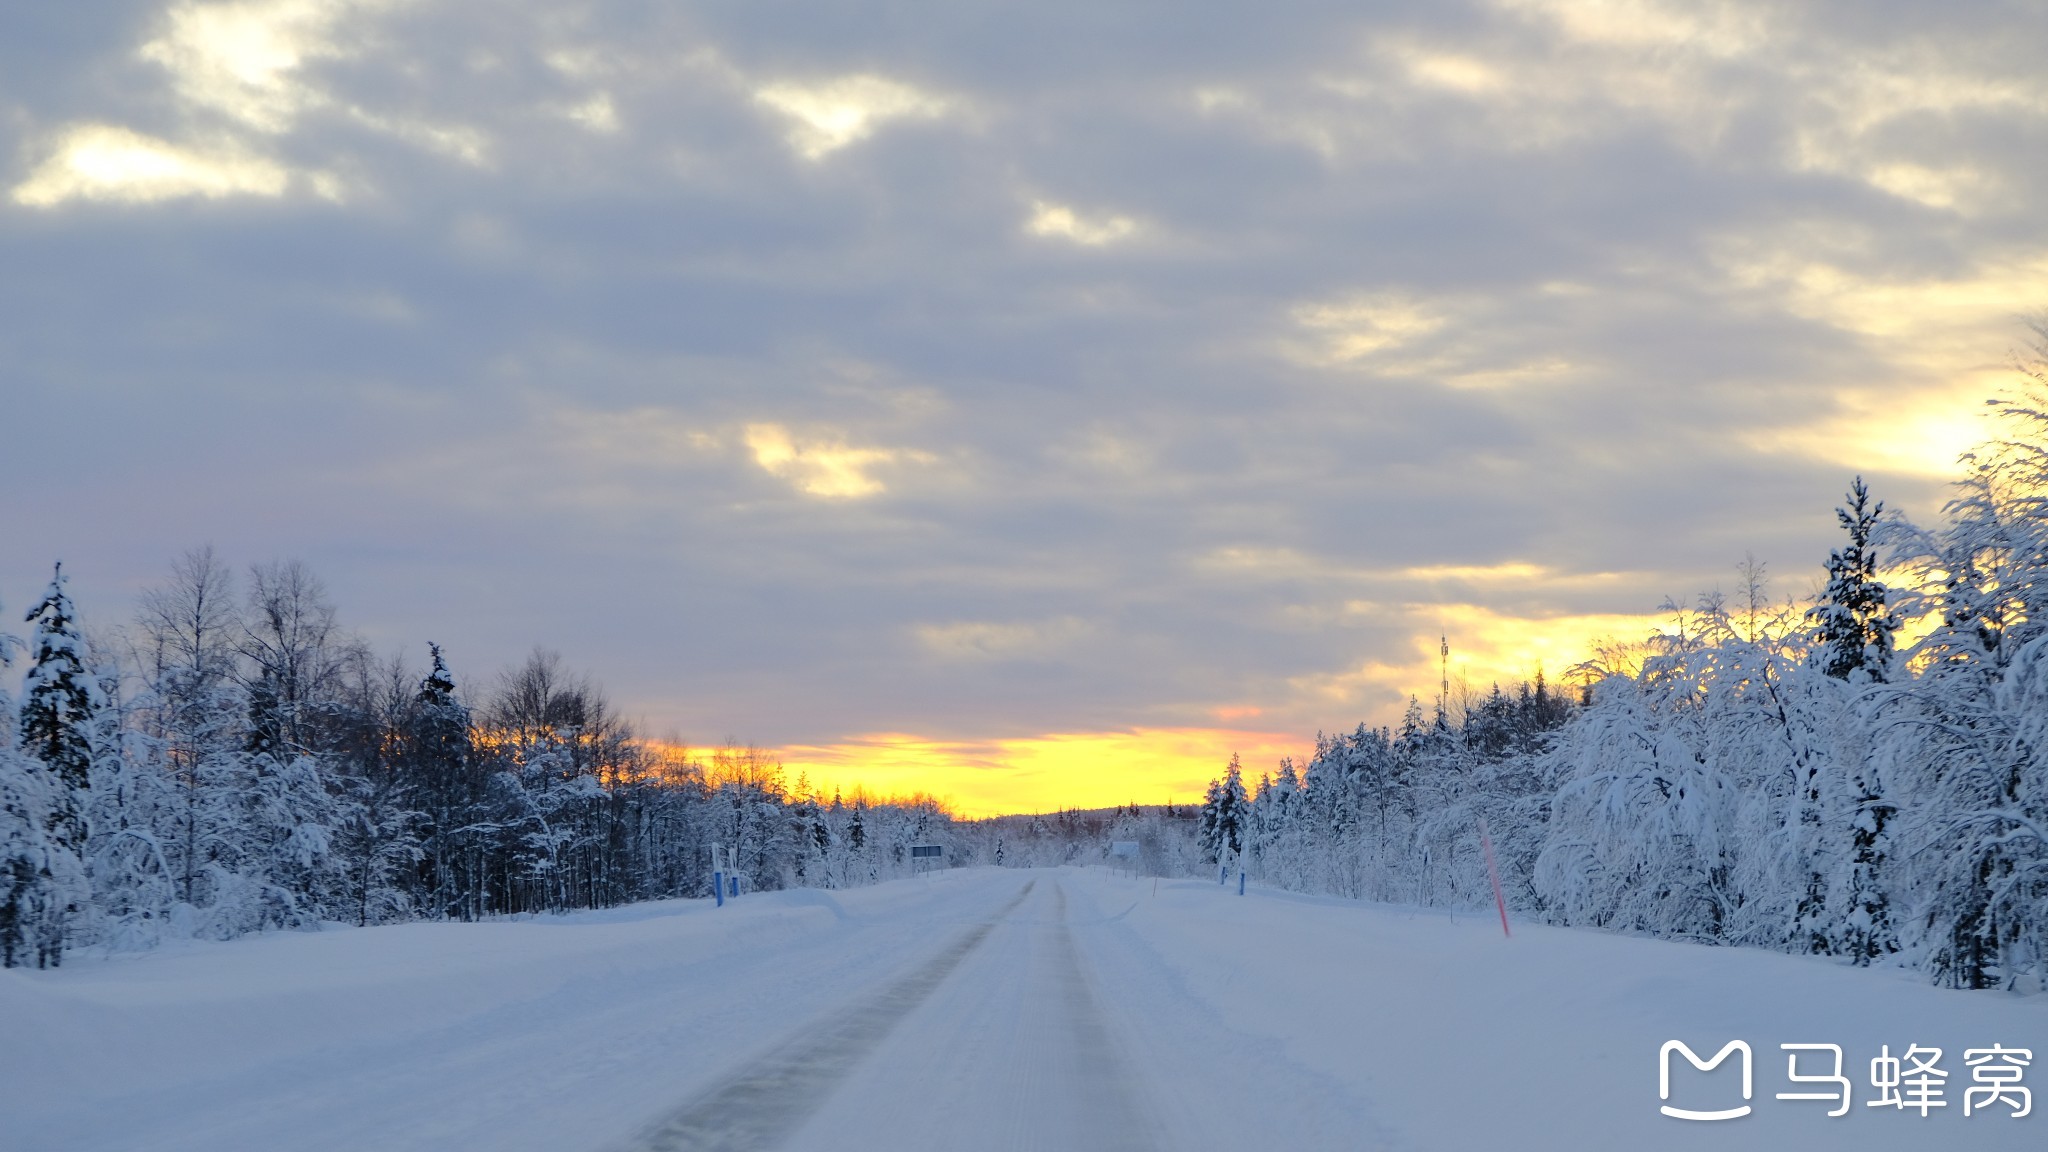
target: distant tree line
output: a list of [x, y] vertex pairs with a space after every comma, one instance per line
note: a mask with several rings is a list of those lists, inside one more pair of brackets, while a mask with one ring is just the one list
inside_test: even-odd
[[1825, 588], [1806, 606], [1771, 600], [1762, 565], [1747, 561], [1736, 596], [1709, 593], [1672, 612], [1670, 627], [1640, 643], [1609, 645], [1573, 672], [1583, 691], [1559, 695], [1541, 681], [1457, 707], [1442, 701], [1431, 718], [1413, 701], [1402, 725], [1319, 739], [1313, 757], [1247, 789], [1236, 761], [1205, 797], [1199, 834], [1208, 860], [1242, 861], [1256, 878], [1286, 888], [1424, 905], [1474, 906], [1492, 902], [1481, 854], [1481, 819], [1488, 825], [1511, 907], [1544, 921], [1917, 967], [1944, 986], [2048, 988], [2048, 328], [2039, 328], [2024, 382], [1997, 406], [2003, 435], [1969, 457], [1939, 527], [1924, 528], [1883, 510], [1859, 476], [1837, 514], [1847, 540], [1827, 559]]
[[0, 689], [0, 964], [54, 966], [75, 945], [144, 948], [168, 936], [225, 938], [262, 929], [563, 910], [707, 893], [711, 844], [737, 852], [739, 877], [751, 888], [860, 885], [909, 872], [908, 845], [952, 840], [953, 820], [935, 800], [820, 797], [761, 750], [729, 746], [703, 754], [637, 737], [592, 683], [543, 650], [473, 695], [460, 691], [440, 648], [429, 645], [425, 671], [375, 656], [340, 628], [321, 582], [299, 562], [255, 564], [239, 582], [208, 547], [179, 558], [168, 581], [146, 593], [132, 626], [87, 639], [60, 567], [32, 612], [29, 645], [0, 632], [0, 662], [26, 661], [18, 704]]
[[[1111, 864], [1128, 866], [1148, 876], [1184, 876], [1200, 873], [1205, 866], [1197, 832], [1198, 808], [1172, 803], [1148, 806], [1132, 802], [1116, 808], [1091, 810], [1063, 809], [1050, 813], [1006, 815], [959, 823], [954, 831], [963, 851], [972, 861], [1006, 867], [1034, 867]], [[1134, 858], [1112, 857], [1111, 847], [1120, 842], [1136, 844], [1139, 854]]]

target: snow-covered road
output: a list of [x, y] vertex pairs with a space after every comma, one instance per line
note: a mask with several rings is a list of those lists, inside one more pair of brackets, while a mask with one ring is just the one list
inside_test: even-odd
[[[1202, 882], [1140, 880], [1099, 870], [974, 870], [850, 891], [761, 894], [724, 907], [680, 901], [561, 918], [285, 934], [0, 976], [0, 1151], [483, 1150], [568, 1152], [703, 1149], [1455, 1149], [2039, 1148], [2048, 1143], [2048, 1110], [2015, 1121], [2006, 1106], [1963, 1117], [1964, 1047], [2030, 1047], [2048, 1063], [2048, 1005], [2042, 998], [1938, 991], [1902, 973], [1853, 970], [1816, 960], [1530, 927], [1503, 941], [1497, 922], [1256, 891], [1243, 898]], [[1755, 1048], [1755, 1115], [1732, 1124], [1685, 1123], [1658, 1115], [1657, 1048], [1675, 1037], [1707, 1053], [1736, 1038]], [[1951, 1105], [1927, 1117], [1868, 1107], [1867, 1062], [1879, 1046], [1943, 1045]], [[1786, 1073], [1780, 1042], [1839, 1042], [1857, 1091], [1849, 1116], [1829, 1118], [1826, 1104], [1776, 1101]], [[1736, 1091], [1735, 1079], [1687, 1081], [1684, 1092]]]

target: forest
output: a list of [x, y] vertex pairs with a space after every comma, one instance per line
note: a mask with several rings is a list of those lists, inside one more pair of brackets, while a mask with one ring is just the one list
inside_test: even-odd
[[821, 797], [760, 749], [730, 745], [704, 753], [638, 737], [587, 678], [568, 672], [558, 654], [541, 650], [473, 695], [460, 691], [438, 646], [423, 673], [398, 658], [379, 660], [340, 627], [321, 581], [299, 562], [255, 564], [240, 582], [208, 547], [179, 558], [169, 579], [146, 593], [134, 624], [101, 636], [81, 627], [61, 567], [28, 619], [34, 626], [19, 704], [0, 699], [10, 740], [0, 744], [0, 963], [56, 966], [70, 946], [133, 950], [173, 937], [225, 938], [266, 929], [565, 911], [662, 897], [709, 895], [711, 845], [726, 848], [743, 887], [847, 886], [906, 874], [908, 846], [945, 835], [951, 818], [930, 798]]

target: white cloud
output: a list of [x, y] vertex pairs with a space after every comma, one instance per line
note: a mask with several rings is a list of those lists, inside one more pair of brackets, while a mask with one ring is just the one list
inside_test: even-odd
[[334, 25], [352, 5], [342, 0], [252, 0], [248, 2], [203, 4], [185, 0], [169, 8], [164, 34], [141, 47], [140, 55], [167, 68], [177, 93], [189, 103], [224, 115], [246, 127], [271, 134], [286, 132], [304, 109], [322, 102], [322, 95], [299, 79], [302, 66], [311, 59], [341, 55], [331, 36]]
[[897, 118], [939, 118], [949, 110], [949, 101], [894, 80], [870, 74], [856, 74], [810, 86], [786, 82], [767, 85], [755, 91], [754, 99], [794, 120], [789, 136], [790, 145], [808, 159], [817, 160], [834, 151], [870, 136], [880, 124]]
[[598, 92], [583, 102], [567, 109], [564, 114], [569, 119], [596, 133], [605, 134], [615, 134], [620, 130], [621, 124], [615, 107], [609, 93]]
[[[16, 203], [45, 208], [74, 198], [144, 202], [189, 196], [282, 195], [294, 186], [336, 203], [346, 198], [343, 179], [332, 171], [293, 169], [269, 154], [262, 138], [289, 135], [307, 112], [326, 108], [370, 129], [475, 165], [486, 164], [489, 139], [474, 129], [379, 113], [333, 96], [305, 75], [312, 61], [351, 56], [337, 32], [346, 18], [393, 6], [390, 0], [235, 0], [213, 3], [179, 0], [167, 9], [157, 35], [137, 49], [137, 58], [162, 67], [190, 126], [174, 140], [147, 136], [123, 126], [90, 121], [67, 128], [54, 152], [12, 193]], [[579, 110], [592, 121], [602, 112], [588, 103]]]
[[781, 424], [763, 423], [746, 426], [743, 439], [759, 467], [807, 494], [830, 499], [860, 498], [880, 494], [886, 486], [869, 472], [873, 467], [904, 461], [926, 462], [929, 454], [903, 450], [848, 446], [841, 438], [831, 435], [799, 439]]
[[216, 198], [237, 195], [276, 197], [285, 193], [289, 180], [286, 169], [264, 158], [233, 148], [204, 151], [141, 135], [123, 127], [102, 124], [84, 124], [65, 131], [54, 152], [11, 192], [14, 201], [28, 207], [51, 207], [70, 200], [145, 202], [193, 196]]
[[1115, 214], [1093, 218], [1083, 217], [1069, 206], [1047, 201], [1033, 201], [1033, 212], [1026, 224], [1026, 230], [1034, 236], [1063, 239], [1085, 246], [1094, 247], [1104, 246], [1129, 237], [1138, 229], [1137, 221], [1127, 216]]
[[1718, 57], [1740, 56], [1754, 51], [1770, 41], [1772, 30], [1767, 19], [1772, 6], [1731, 2], [1673, 3], [1662, 0], [1497, 0], [1498, 8], [1551, 22], [1569, 38], [1580, 43], [1637, 50], [1675, 50]]
[[1507, 82], [1501, 71], [1485, 62], [1469, 56], [1415, 49], [1401, 54], [1410, 76], [1422, 85], [1450, 90], [1470, 95], [1484, 95], [1503, 89]]

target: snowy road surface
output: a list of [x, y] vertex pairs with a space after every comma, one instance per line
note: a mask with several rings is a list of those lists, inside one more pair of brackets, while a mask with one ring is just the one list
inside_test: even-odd
[[[688, 900], [558, 918], [283, 934], [107, 960], [82, 957], [58, 973], [0, 972], [0, 1150], [125, 1152], [462, 1149], [635, 1152], [657, 1149], [1448, 1149], [2028, 1148], [2048, 1147], [2048, 1108], [2016, 1120], [2008, 1104], [1963, 1117], [1964, 1048], [2031, 1047], [2048, 1066], [2048, 998], [1933, 990], [1906, 973], [1859, 971], [1818, 960], [1525, 926], [1504, 941], [1495, 921], [1176, 881], [1137, 880], [1099, 870], [972, 870], [845, 892], [752, 895], [721, 909]], [[1753, 1115], [1739, 1121], [1701, 1124], [1659, 1116], [1657, 1049], [1675, 1038], [1706, 1054], [1737, 1038], [1755, 1049]], [[1948, 1105], [1928, 1116], [1869, 1106], [1868, 1062], [1880, 1045], [1944, 1047]], [[1824, 1103], [1786, 1101], [1784, 1042], [1842, 1044], [1855, 1105], [1838, 1120]], [[1730, 1068], [1709, 1077], [1681, 1068], [1673, 1103], [1710, 1107], [1740, 1087]]]

